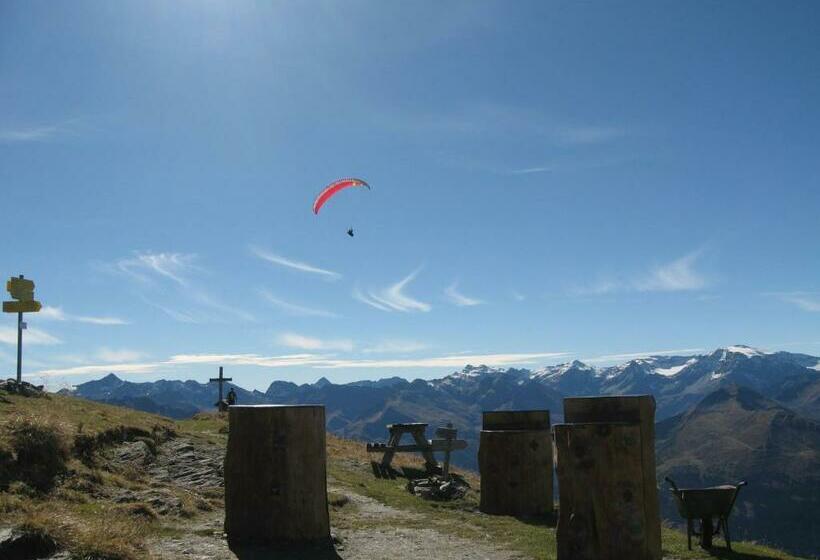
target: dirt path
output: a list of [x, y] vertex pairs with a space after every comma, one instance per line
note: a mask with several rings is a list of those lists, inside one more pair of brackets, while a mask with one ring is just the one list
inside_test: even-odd
[[377, 517], [382, 525], [369, 528], [350, 530], [333, 530], [335, 541], [335, 551], [300, 551], [296, 552], [264, 550], [231, 551], [222, 535], [223, 511], [215, 511], [187, 526], [180, 527], [184, 534], [150, 542], [150, 550], [156, 558], [164, 560], [182, 559], [187, 560], [220, 560], [293, 559], [391, 560], [407, 558], [433, 558], [445, 560], [524, 560], [523, 556], [488, 545], [454, 537], [431, 528], [415, 529], [390, 525], [391, 518], [397, 523], [417, 516], [387, 506], [369, 498], [345, 492], [352, 502], [365, 506], [350, 515], [372, 519]]
[[[232, 551], [223, 535], [224, 509], [218, 508], [209, 512], [201, 512], [189, 521], [178, 517], [171, 525], [170, 535], [149, 540], [148, 547], [153, 557], [163, 560], [287, 560], [291, 558], [305, 560], [390, 560], [408, 558], [435, 558], [439, 560], [520, 560], [522, 556], [490, 545], [452, 536], [426, 524], [424, 515], [397, 509], [332, 482], [328, 491], [346, 496], [350, 502], [342, 508], [343, 526], [332, 528], [334, 546], [332, 550], [289, 551], [252, 549]], [[188, 438], [178, 438], [163, 445], [158, 455], [146, 469], [150, 476], [159, 483], [177, 486], [193, 491], [222, 485], [222, 450]], [[143, 462], [143, 450], [134, 445], [119, 448], [119, 460], [135, 463]]]

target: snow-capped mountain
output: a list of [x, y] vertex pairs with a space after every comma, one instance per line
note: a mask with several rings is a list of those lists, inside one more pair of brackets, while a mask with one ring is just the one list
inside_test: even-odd
[[652, 394], [657, 398], [659, 419], [676, 415], [692, 405], [705, 395], [729, 383], [748, 387], [774, 398], [780, 397], [785, 404], [794, 405], [803, 413], [820, 417], [820, 359], [809, 355], [784, 352], [769, 352], [743, 345], [735, 345], [717, 349], [709, 354], [681, 356], [650, 356], [637, 358], [615, 366], [595, 367], [577, 360], [534, 370], [493, 368], [485, 366], [469, 366], [444, 378], [430, 382], [432, 387], [463, 395], [476, 394], [492, 385], [496, 391], [501, 383], [532, 389], [533, 384], [541, 385], [562, 396], [634, 394]]

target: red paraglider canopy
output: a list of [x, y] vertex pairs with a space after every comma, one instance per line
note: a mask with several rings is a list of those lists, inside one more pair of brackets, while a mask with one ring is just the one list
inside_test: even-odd
[[370, 186], [363, 180], [355, 178], [346, 178], [335, 181], [323, 189], [316, 198], [313, 204], [313, 210], [314, 214], [318, 214], [323, 205], [332, 197], [337, 193], [347, 188], [354, 187], [365, 187], [370, 190]]

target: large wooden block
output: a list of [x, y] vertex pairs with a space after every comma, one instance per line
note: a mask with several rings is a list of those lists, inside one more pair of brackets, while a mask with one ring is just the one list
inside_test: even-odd
[[309, 405], [281, 406], [272, 405], [244, 406], [229, 407], [230, 428], [225, 463], [225, 530], [231, 542], [244, 543], [308, 542], [329, 540], [330, 535], [326, 482], [325, 407]]
[[557, 469], [560, 492], [559, 518], [557, 532], [558, 560], [655, 560], [648, 538], [653, 521], [646, 518], [646, 496], [643, 483], [642, 440], [641, 430], [639, 424], [619, 423], [589, 423], [585, 424], [560, 424], [555, 426], [555, 440], [558, 453]]
[[481, 476], [481, 491], [480, 510], [484, 513], [519, 516], [534, 516], [552, 513], [554, 509], [552, 481], [553, 456], [549, 425], [549, 411], [493, 411], [484, 413], [484, 430], [480, 433], [479, 464]]
[[660, 509], [656, 474], [655, 451], [655, 399], [650, 395], [640, 395], [636, 396], [624, 396], [565, 398], [563, 402], [564, 406], [564, 420], [567, 423], [616, 422], [636, 423], [640, 426], [641, 438], [641, 458], [645, 500], [644, 499], [645, 516], [648, 521], [647, 530], [647, 538], [652, 559], [661, 559], [661, 549]]

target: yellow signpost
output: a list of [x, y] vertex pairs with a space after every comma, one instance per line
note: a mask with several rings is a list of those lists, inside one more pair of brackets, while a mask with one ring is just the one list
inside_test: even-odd
[[36, 312], [40, 311], [42, 306], [40, 302], [34, 299], [34, 291], [35, 285], [32, 280], [26, 279], [21, 275], [18, 277], [13, 277], [8, 280], [6, 284], [6, 289], [15, 301], [4, 301], [2, 304], [2, 311], [6, 313], [17, 313], [18, 317], [18, 336], [17, 359], [17, 383], [21, 383], [22, 363], [22, 332], [26, 326], [23, 320], [23, 313]]
[[4, 301], [2, 305], [2, 311], [6, 313], [19, 313], [36, 312], [40, 311], [42, 306], [40, 302], [36, 301]]

